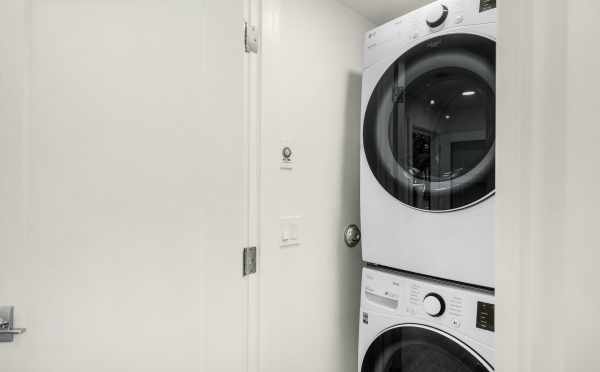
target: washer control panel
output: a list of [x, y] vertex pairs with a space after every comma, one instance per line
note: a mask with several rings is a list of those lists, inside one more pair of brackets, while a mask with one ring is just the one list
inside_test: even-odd
[[443, 329], [464, 334], [485, 344], [492, 345], [494, 334], [494, 297], [492, 291], [486, 291], [435, 280], [424, 279], [413, 275], [401, 274], [369, 268], [363, 269], [361, 307], [363, 312], [398, 317], [399, 322], [426, 324]]
[[426, 281], [414, 279], [407, 277], [405, 282], [408, 284], [407, 313], [412, 316], [421, 316], [433, 321], [444, 323], [447, 327], [460, 328], [463, 323], [462, 318], [464, 317], [463, 306], [465, 301], [462, 295], [446, 288], [441, 289], [435, 286], [434, 281], [430, 284]]

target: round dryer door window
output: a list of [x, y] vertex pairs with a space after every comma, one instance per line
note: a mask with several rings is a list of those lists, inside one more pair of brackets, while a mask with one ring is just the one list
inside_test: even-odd
[[411, 49], [395, 61], [383, 75], [374, 89], [366, 109], [363, 130], [363, 146], [368, 163], [374, 175], [383, 188], [401, 202], [414, 208], [434, 212], [449, 211], [467, 207], [484, 199], [495, 191], [495, 42], [487, 38], [470, 34], [451, 34], [427, 40]]
[[375, 340], [368, 349], [362, 363], [361, 372], [436, 372], [441, 371], [464, 372], [489, 372], [494, 370], [491, 366], [470, 348], [440, 331], [424, 326], [411, 325], [403, 326], [389, 330]]

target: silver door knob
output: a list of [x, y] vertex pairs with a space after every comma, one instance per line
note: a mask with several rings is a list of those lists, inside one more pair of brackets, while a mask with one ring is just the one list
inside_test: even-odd
[[22, 328], [13, 328], [13, 323], [14, 315], [13, 317], [14, 310], [14, 306], [0, 306], [0, 342], [12, 342], [15, 335], [19, 335], [25, 333], [26, 329]]
[[344, 239], [347, 246], [352, 248], [358, 245], [361, 239], [361, 234], [360, 230], [358, 226], [354, 224], [351, 224], [346, 227], [344, 234]]

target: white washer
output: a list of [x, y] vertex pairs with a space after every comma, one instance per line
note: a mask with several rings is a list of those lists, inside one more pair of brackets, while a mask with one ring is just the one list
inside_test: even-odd
[[495, 0], [441, 0], [394, 20], [368, 33], [365, 41], [363, 78], [361, 144], [361, 221], [363, 233], [363, 259], [367, 262], [393, 268], [490, 288], [494, 288], [494, 209], [495, 171], [495, 104], [496, 18]]
[[489, 372], [494, 370], [494, 297], [492, 292], [423, 279], [405, 274], [400, 274], [364, 268], [362, 280], [361, 311], [359, 331], [359, 372], [391, 372], [396, 371], [411, 372], [434, 371], [474, 372]]

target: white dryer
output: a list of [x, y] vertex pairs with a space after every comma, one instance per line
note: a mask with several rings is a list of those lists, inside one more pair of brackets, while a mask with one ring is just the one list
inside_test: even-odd
[[370, 263], [489, 288], [494, 288], [494, 209], [495, 173], [495, 110], [496, 18], [495, 0], [441, 0], [392, 21], [368, 33], [365, 40], [363, 78], [361, 142], [361, 221], [363, 233], [363, 259]]
[[365, 268], [363, 273], [359, 335], [359, 372], [416, 372], [439, 371], [468, 372], [490, 372], [494, 370], [494, 297], [493, 292], [447, 284], [430, 280], [426, 280], [405, 274], [397, 274]]

